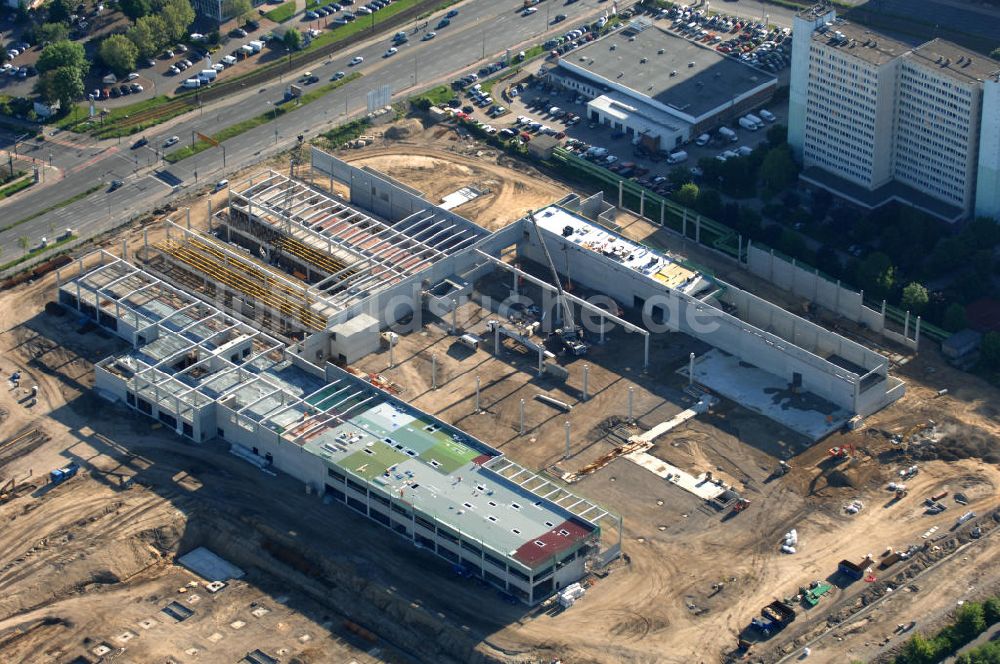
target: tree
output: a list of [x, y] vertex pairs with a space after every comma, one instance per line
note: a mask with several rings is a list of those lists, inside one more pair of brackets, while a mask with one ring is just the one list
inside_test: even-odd
[[253, 13], [253, 6], [250, 0], [224, 0], [223, 5], [223, 18], [237, 18], [239, 23], [244, 23], [252, 17]]
[[877, 300], [885, 298], [891, 290], [895, 281], [895, 269], [892, 265], [889, 257], [882, 252], [873, 252], [867, 256], [859, 263], [856, 274], [856, 279], [859, 285], [872, 297]]
[[116, 75], [123, 76], [134, 69], [138, 56], [138, 50], [135, 44], [125, 36], [120, 34], [115, 34], [105, 39], [101, 44], [98, 50], [98, 56]]
[[955, 301], [947, 306], [943, 314], [942, 327], [950, 332], [956, 332], [964, 329], [967, 325], [965, 307]]
[[996, 60], [1000, 60], [1000, 47], [999, 47], [995, 49], [990, 53], [990, 57]]
[[955, 629], [959, 638], [962, 639], [962, 644], [967, 643], [986, 630], [987, 625], [984, 608], [982, 604], [978, 602], [966, 602], [960, 607], [956, 613]]
[[674, 195], [674, 199], [680, 204], [690, 208], [696, 204], [699, 196], [699, 187], [690, 181], [679, 188]]
[[296, 28], [290, 28], [285, 33], [283, 37], [283, 41], [285, 45], [289, 50], [293, 51], [297, 50], [301, 47], [302, 39], [301, 33]]
[[38, 43], [43, 44], [61, 41], [68, 39], [69, 33], [68, 29], [63, 23], [45, 23], [35, 29], [35, 38]]
[[980, 350], [982, 359], [990, 366], [995, 368], [1000, 366], [1000, 333], [993, 331], [989, 331], [982, 337]]
[[931, 664], [935, 661], [936, 655], [936, 650], [932, 642], [921, 634], [918, 633], [905, 643], [901, 655], [901, 659], [908, 664]]
[[984, 611], [987, 622], [991, 625], [1000, 622], [1000, 596], [995, 596], [986, 600], [984, 604]]
[[149, 0], [119, 0], [119, 5], [123, 13], [134, 22], [140, 18], [149, 15], [152, 8]]
[[670, 170], [667, 176], [670, 183], [676, 188], [678, 188], [687, 183], [692, 182], [692, 176], [690, 172], [687, 168], [680, 166], [676, 166]]
[[17, 241], [18, 246], [22, 249], [22, 251], [26, 252], [29, 245], [29, 238], [26, 236], [20, 236]]
[[135, 45], [140, 55], [145, 58], [152, 57], [167, 43], [167, 31], [163, 19], [157, 15], [143, 17], [137, 20], [134, 26], [128, 30], [127, 36]]
[[168, 0], [163, 6], [160, 14], [163, 19], [167, 35], [171, 41], [180, 40], [188, 34], [188, 28], [195, 18], [195, 13], [191, 6], [189, 0]]
[[761, 165], [760, 172], [761, 181], [766, 193], [773, 195], [778, 193], [792, 184], [797, 176], [797, 167], [792, 157], [790, 149], [786, 146], [779, 146], [770, 150], [765, 157]]
[[902, 293], [901, 304], [904, 309], [910, 311], [915, 314], [920, 314], [926, 306], [929, 300], [927, 289], [918, 282], [911, 282], [905, 286]]
[[52, 0], [48, 6], [48, 20], [51, 22], [63, 23], [68, 22], [70, 16], [73, 12], [73, 7], [70, 0]]
[[35, 90], [46, 102], [51, 103], [59, 102], [62, 108], [66, 109], [77, 99], [83, 96], [84, 88], [83, 79], [78, 69], [65, 66], [54, 70], [45, 72], [41, 74], [35, 86]]
[[67, 67], [78, 71], [82, 80], [89, 69], [89, 63], [82, 45], [66, 40], [61, 40], [46, 46], [42, 51], [37, 62], [36, 67], [40, 73], [52, 71], [60, 68]]
[[786, 143], [787, 141], [787, 126], [780, 124], [774, 124], [767, 131], [766, 138], [771, 147], [777, 147]]

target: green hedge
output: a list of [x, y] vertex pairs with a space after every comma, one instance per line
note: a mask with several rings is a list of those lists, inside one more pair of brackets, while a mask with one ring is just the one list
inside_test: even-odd
[[25, 178], [15, 182], [0, 189], [0, 199], [3, 199], [13, 195], [35, 184], [34, 177], [25, 177]]

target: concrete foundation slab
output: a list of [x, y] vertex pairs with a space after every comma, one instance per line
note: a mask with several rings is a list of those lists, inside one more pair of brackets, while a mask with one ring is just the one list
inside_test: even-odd
[[711, 500], [724, 492], [725, 488], [708, 479], [704, 473], [695, 476], [646, 452], [638, 451], [625, 455], [627, 459], [643, 467], [657, 475], [704, 500]]
[[242, 578], [245, 574], [243, 570], [230, 563], [204, 547], [198, 547], [177, 560], [182, 565], [208, 581], [225, 581]]
[[[814, 394], [804, 391], [794, 392], [786, 381], [777, 376], [742, 361], [717, 349], [713, 349], [695, 360], [694, 380], [752, 411], [756, 412], [816, 441], [821, 439], [844, 425], [851, 416], [849, 412]], [[686, 376], [688, 371], [686, 366], [679, 372]]]

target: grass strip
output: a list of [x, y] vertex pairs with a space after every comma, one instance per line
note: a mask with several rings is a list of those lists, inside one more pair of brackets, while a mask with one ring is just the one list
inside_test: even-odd
[[44, 247], [36, 248], [20, 257], [4, 264], [0, 265], [0, 272], [3, 272], [15, 266], [61, 246], [76, 239], [79, 236], [74, 235], [70, 235]]
[[371, 15], [359, 15], [357, 19], [347, 24], [324, 32], [312, 41], [306, 51], [312, 50], [324, 45], [366, 30], [373, 30], [376, 24], [419, 3], [422, 0], [398, 0]]
[[365, 130], [370, 126], [370, 121], [366, 118], [361, 118], [335, 128], [332, 130], [321, 135], [319, 143], [324, 144], [331, 148], [337, 148], [346, 143], [355, 139], [364, 134]]
[[[291, 101], [284, 105], [274, 105], [272, 110], [229, 126], [211, 136], [215, 141], [222, 142], [251, 130], [272, 121], [285, 114], [303, 107], [340, 87], [361, 77], [363, 73], [353, 72], [348, 76], [339, 80], [328, 83], [300, 97], [297, 104], [293, 105]], [[170, 163], [175, 163], [199, 153], [213, 146], [210, 142], [199, 140], [188, 146], [183, 147], [164, 156], [164, 160]]]
[[48, 207], [34, 213], [17, 221], [0, 228], [0, 232], [7, 231], [50, 212], [65, 207], [86, 197], [105, 186], [103, 183], [99, 183], [86, 190], [75, 195], [69, 198], [51, 205]]
[[263, 15], [268, 19], [278, 23], [281, 23], [288, 20], [294, 16], [296, 9], [296, 4], [294, 0], [290, 0], [267, 12]]
[[0, 199], [3, 199], [13, 195], [35, 184], [34, 176], [30, 177], [27, 177], [7, 186], [0, 188]]

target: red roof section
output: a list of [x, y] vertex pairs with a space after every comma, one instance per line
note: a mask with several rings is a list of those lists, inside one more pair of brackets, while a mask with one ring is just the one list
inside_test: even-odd
[[[527, 542], [517, 549], [513, 555], [514, 559], [534, 569], [541, 562], [551, 558], [574, 546], [593, 532], [593, 528], [575, 521], [567, 520], [553, 528], [548, 532]], [[545, 545], [541, 546], [535, 542], [540, 542]]]
[[494, 457], [486, 454], [482, 454], [472, 459], [472, 463], [478, 466], [481, 466]]

